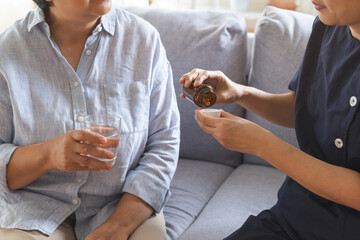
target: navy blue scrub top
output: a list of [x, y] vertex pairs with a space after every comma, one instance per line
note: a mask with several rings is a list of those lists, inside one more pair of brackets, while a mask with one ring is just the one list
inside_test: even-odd
[[[299, 145], [301, 150], [319, 159], [331, 164], [351, 169], [360, 172], [360, 115], [359, 111], [360, 99], [360, 42], [352, 37], [348, 26], [326, 26], [316, 17], [302, 64], [290, 83], [289, 88], [296, 92], [295, 109], [295, 127]], [[360, 240], [360, 212], [325, 199], [309, 191], [288, 177], [280, 190], [278, 196], [279, 200], [272, 210], [276, 215], [287, 233], [294, 239]]]

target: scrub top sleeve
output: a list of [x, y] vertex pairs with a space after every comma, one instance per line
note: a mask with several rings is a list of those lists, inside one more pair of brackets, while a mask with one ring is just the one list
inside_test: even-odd
[[[303, 66], [304, 62], [304, 56], [302, 60], [301, 64], [294, 76], [290, 82], [288, 86], [288, 89], [296, 92], [298, 88], [298, 80], [302, 71]], [[314, 20], [312, 28], [313, 30], [311, 31], [314, 31], [314, 29], [319, 21], [320, 21], [318, 15]], [[308, 46], [307, 45], [305, 52], [305, 54], [308, 48]], [[313, 32], [312, 33], [313, 35]]]
[[297, 90], [298, 84], [299, 74], [301, 67], [297, 70], [297, 71], [294, 76], [290, 82], [288, 86], [288, 89], [293, 91], [296, 92]]

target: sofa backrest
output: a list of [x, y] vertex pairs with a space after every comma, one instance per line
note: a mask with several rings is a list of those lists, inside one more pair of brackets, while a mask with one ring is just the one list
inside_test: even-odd
[[[183, 11], [168, 10], [148, 8], [131, 7], [125, 9], [149, 21], [159, 32], [163, 43], [167, 52], [167, 56], [172, 66], [174, 79], [174, 84], [178, 98], [178, 103], [181, 116], [181, 133], [180, 158], [203, 160], [234, 166], [240, 165], [243, 156], [237, 152], [228, 151], [223, 147], [211, 136], [203, 132], [194, 119], [194, 112], [197, 108], [193, 103], [179, 97], [182, 90], [182, 86], [178, 82], [182, 75], [189, 72], [194, 68], [200, 68], [208, 70], [221, 70], [233, 80], [239, 83], [245, 84], [246, 58], [247, 51], [246, 36], [246, 26], [244, 18], [240, 13], [232, 12], [211, 11], [207, 10], [201, 11], [197, 10]], [[244, 110], [235, 104], [230, 105], [214, 105], [214, 108], [221, 108], [234, 114], [240, 116], [244, 116]]]
[[[273, 93], [282, 93], [289, 92], [288, 85], [301, 63], [303, 56], [312, 28], [314, 16], [309, 15], [293, 11], [280, 9], [273, 7], [266, 7], [255, 28], [255, 36], [252, 53], [252, 61], [248, 85]], [[251, 112], [246, 112], [246, 118], [256, 123], [269, 130], [282, 139], [295, 146], [298, 147], [294, 129], [290, 129], [278, 126], [260, 118]], [[253, 155], [244, 154], [244, 162], [256, 164], [267, 164], [265, 161]]]

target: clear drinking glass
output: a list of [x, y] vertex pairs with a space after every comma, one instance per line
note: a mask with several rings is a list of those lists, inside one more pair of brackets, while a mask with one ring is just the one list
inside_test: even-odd
[[120, 134], [121, 118], [113, 115], [103, 114], [97, 114], [93, 115], [89, 115], [85, 117], [85, 129], [99, 134], [103, 136], [107, 139], [107, 143], [97, 145], [100, 147], [105, 148], [110, 151], [114, 153], [114, 159], [108, 159], [91, 156], [96, 159], [103, 161], [110, 162], [114, 165], [117, 155], [117, 150], [119, 142]]

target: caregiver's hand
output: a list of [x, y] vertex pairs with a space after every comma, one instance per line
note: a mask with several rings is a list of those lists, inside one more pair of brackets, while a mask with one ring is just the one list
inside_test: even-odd
[[252, 122], [242, 118], [233, 115], [222, 110], [221, 113], [221, 117], [219, 118], [209, 116], [203, 113], [199, 110], [196, 110], [196, 114], [195, 117], [197, 122], [202, 129], [204, 131], [210, 134], [222, 145], [229, 150], [252, 154], [259, 156], [264, 146], [268, 145], [268, 141], [270, 141], [273, 136], [270, 132], [262, 128], [258, 125]]
[[[240, 99], [243, 94], [243, 86], [234, 82], [228, 78], [225, 74], [220, 71], [207, 71], [200, 69], [195, 69], [188, 73], [183, 75], [179, 81], [179, 83], [184, 85], [186, 88], [190, 87], [192, 82], [194, 81], [194, 86], [196, 87], [200, 85], [204, 82], [212, 86], [214, 89], [217, 96], [217, 100], [216, 103], [226, 103], [226, 104], [234, 102]], [[182, 98], [186, 98], [182, 93], [181, 96]]]

